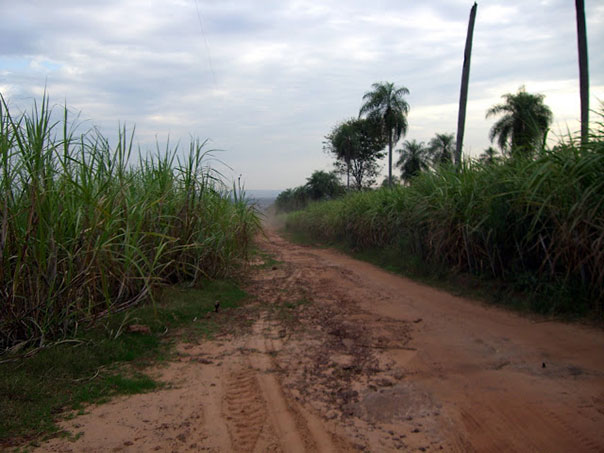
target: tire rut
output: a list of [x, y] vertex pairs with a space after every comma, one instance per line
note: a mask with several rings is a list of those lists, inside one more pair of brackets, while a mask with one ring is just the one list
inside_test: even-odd
[[255, 372], [249, 368], [233, 372], [228, 379], [225, 386], [224, 413], [232, 443], [233, 451], [244, 453], [253, 452], [262, 431], [265, 420], [267, 416], [266, 403], [262, 397]]

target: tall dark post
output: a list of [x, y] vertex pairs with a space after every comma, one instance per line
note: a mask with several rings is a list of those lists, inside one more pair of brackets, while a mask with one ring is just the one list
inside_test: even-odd
[[458, 169], [461, 165], [461, 159], [464, 133], [467, 101], [469, 78], [470, 68], [471, 52], [474, 26], [477, 7], [476, 1], [471, 9], [464, 54], [464, 58], [460, 96], [459, 107], [456, 146], [455, 159]]
[[575, 0], [576, 6], [576, 15], [577, 27], [578, 45], [580, 88], [581, 112], [581, 140], [583, 144], [588, 140], [589, 128], [589, 85], [588, 58], [586, 28], [584, 4], [584, 0]]

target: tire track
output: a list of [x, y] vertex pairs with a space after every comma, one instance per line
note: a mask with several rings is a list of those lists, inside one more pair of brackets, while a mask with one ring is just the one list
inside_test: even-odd
[[267, 415], [266, 404], [262, 396], [255, 373], [250, 369], [244, 369], [232, 373], [225, 384], [224, 413], [232, 443], [233, 451], [242, 452], [252, 452], [256, 445], [264, 424]]

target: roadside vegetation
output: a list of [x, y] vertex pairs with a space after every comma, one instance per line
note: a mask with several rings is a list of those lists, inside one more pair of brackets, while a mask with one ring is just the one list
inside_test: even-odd
[[[88, 404], [104, 402], [116, 395], [151, 391], [164, 385], [148, 374], [147, 367], [172, 356], [171, 346], [175, 340], [197, 341], [225, 328], [242, 329], [241, 320], [233, 315], [233, 309], [243, 302], [247, 295], [232, 283], [225, 281], [213, 281], [205, 284], [203, 289], [172, 286], [161, 290], [157, 296], [158, 302], [155, 306], [148, 304], [106, 317], [101, 321], [81, 331], [78, 337], [65, 340], [47, 348], [0, 356], [0, 449], [29, 443], [34, 447], [47, 436], [58, 435], [77, 436], [77, 433], [62, 433], [56, 422], [63, 417], [84, 413]], [[220, 311], [214, 314], [216, 301], [220, 301]]]
[[490, 147], [478, 158], [452, 164], [454, 143], [452, 134], [438, 134], [427, 144], [413, 140], [403, 142], [397, 166], [401, 169], [401, 183], [390, 186], [386, 179], [382, 188], [350, 192], [337, 200], [312, 204], [287, 216], [286, 227], [293, 236], [341, 246], [413, 276], [432, 276], [444, 281], [450, 276], [468, 275], [475, 284], [498, 289], [491, 292], [490, 298], [542, 313], [602, 317], [604, 305], [604, 124], [600, 123], [585, 143], [571, 135], [549, 149], [545, 140], [552, 116], [541, 95], [529, 94], [521, 87], [518, 92], [504, 95], [505, 102], [488, 110], [487, 116], [499, 116], [490, 133], [490, 139], [499, 145], [500, 150]]
[[316, 171], [307, 179], [307, 184], [292, 189], [288, 189], [280, 193], [275, 201], [276, 210], [279, 212], [289, 212], [305, 208], [309, 203], [319, 201], [324, 201], [336, 198], [345, 194], [345, 189], [340, 183], [337, 174], [332, 172]]
[[65, 107], [62, 112], [53, 111], [45, 98], [29, 112], [13, 116], [3, 98], [0, 107], [0, 294], [3, 302], [0, 308], [0, 351], [37, 347], [75, 335], [91, 322], [134, 305], [153, 300], [157, 289], [164, 285], [185, 282], [196, 285], [205, 278], [229, 277], [246, 257], [251, 238], [259, 226], [257, 214], [237, 193], [229, 194], [216, 172], [207, 165], [208, 154], [203, 143], [194, 140], [185, 154], [174, 148], [158, 151], [156, 155], [133, 156], [134, 134], [121, 127], [115, 146], [95, 129], [78, 135]]
[[144, 373], [144, 367], [167, 355], [170, 335], [178, 328], [189, 339], [211, 334], [222, 314], [210, 315], [218, 301], [221, 311], [234, 307], [246, 295], [228, 280], [236, 276], [247, 260], [253, 236], [260, 227], [256, 210], [246, 202], [240, 189], [226, 187], [219, 174], [207, 164], [213, 159], [203, 142], [193, 141], [186, 152], [168, 147], [148, 156], [134, 151], [134, 134], [121, 127], [114, 145], [95, 128], [81, 133], [66, 109], [51, 108], [47, 96], [29, 112], [13, 115], [4, 99], [0, 99], [0, 303], [0, 446], [17, 445], [58, 429], [54, 420], [61, 411], [82, 408], [84, 403], [104, 401], [113, 395], [151, 390], [160, 384]]

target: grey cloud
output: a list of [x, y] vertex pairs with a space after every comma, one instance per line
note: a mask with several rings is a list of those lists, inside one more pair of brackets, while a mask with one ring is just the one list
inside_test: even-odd
[[[246, 176], [250, 188], [279, 188], [301, 183], [313, 167], [329, 168], [329, 159], [320, 151], [323, 138], [338, 121], [357, 114], [362, 95], [374, 81], [389, 80], [409, 87], [411, 109], [409, 137], [427, 140], [435, 132], [454, 130], [463, 48], [471, 0], [417, 2], [396, 0], [311, 2], [293, 1], [214, 0], [84, 2], [73, 0], [50, 3], [42, 1], [11, 2], [9, 26], [0, 32], [0, 58], [44, 59], [60, 65], [58, 70], [13, 69], [2, 72], [0, 85], [22, 98], [33, 95], [47, 81], [51, 96], [83, 110], [83, 115], [104, 126], [114, 127], [120, 119], [136, 124], [142, 145], [152, 144], [156, 134], [187, 142], [189, 135], [212, 138], [212, 146], [229, 150], [220, 157]], [[499, 88], [509, 90], [509, 81], [549, 82], [576, 78], [576, 49], [573, 2], [559, 0], [546, 2], [517, 0], [480, 2], [476, 26], [470, 92], [472, 122], [467, 125], [468, 147], [479, 152], [487, 143], [488, 123], [483, 122], [485, 102], [499, 102]], [[587, 0], [592, 84], [602, 86], [604, 27], [589, 26], [604, 21], [604, 9], [594, 0]], [[197, 6], [202, 19], [201, 28], [197, 16]]]

